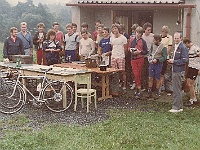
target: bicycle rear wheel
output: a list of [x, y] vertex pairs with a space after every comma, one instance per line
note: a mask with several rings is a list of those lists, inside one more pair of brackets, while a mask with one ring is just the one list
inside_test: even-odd
[[58, 81], [53, 81], [45, 86], [42, 94], [43, 101], [45, 101], [45, 106], [46, 104], [47, 108], [54, 112], [60, 112], [64, 111], [69, 108], [72, 102], [73, 98], [73, 91], [71, 87], [66, 83]]
[[7, 81], [1, 80], [0, 85], [0, 112], [7, 114], [11, 114], [16, 112], [20, 110], [24, 105], [25, 103], [25, 95], [24, 91], [22, 87], [18, 85], [17, 84], [16, 89], [14, 89], [15, 85], [15, 82], [9, 81]]

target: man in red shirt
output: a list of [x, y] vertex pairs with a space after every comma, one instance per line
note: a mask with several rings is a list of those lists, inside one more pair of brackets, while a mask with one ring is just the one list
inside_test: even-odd
[[54, 22], [52, 26], [56, 33], [56, 35], [55, 40], [59, 41], [61, 48], [62, 46], [62, 51], [60, 53], [60, 57], [64, 56], [64, 48], [63, 41], [64, 35], [62, 31], [59, 31], [59, 23], [58, 22]]

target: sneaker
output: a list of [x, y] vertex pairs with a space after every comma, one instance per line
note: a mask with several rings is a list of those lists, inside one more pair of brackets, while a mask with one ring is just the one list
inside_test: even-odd
[[185, 103], [183, 104], [186, 106], [192, 106], [196, 101], [197, 103], [197, 99], [195, 98], [193, 99], [191, 99]]
[[145, 89], [141, 89], [141, 92], [143, 92], [147, 90], [144, 88]]
[[177, 109], [172, 109], [168, 111], [174, 113], [182, 112], [183, 110], [184, 109], [175, 110]]
[[188, 100], [193, 103], [198, 101], [197, 100], [196, 98]]
[[135, 97], [136, 99], [140, 99], [142, 96], [143, 95], [139, 92], [138, 92]]
[[149, 87], [148, 92], [148, 94], [146, 98], [152, 98], [152, 91]]
[[124, 94], [125, 93], [128, 91], [126, 91], [126, 87], [123, 87], [122, 89]]
[[135, 83], [133, 83], [130, 88], [131, 90], [135, 89]]

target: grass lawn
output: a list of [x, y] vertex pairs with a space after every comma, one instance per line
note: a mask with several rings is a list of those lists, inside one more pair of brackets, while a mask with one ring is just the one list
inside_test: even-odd
[[[156, 150], [196, 150], [200, 149], [200, 107], [192, 108], [184, 108], [184, 111], [180, 113], [174, 114], [169, 113], [168, 111], [172, 106], [168, 103], [157, 102], [159, 103], [152, 102], [138, 110], [128, 109], [118, 109], [110, 108], [106, 111], [110, 117], [109, 119], [98, 123], [84, 126], [73, 124], [67, 124], [55, 123], [49, 124], [39, 129], [35, 129], [29, 126], [32, 122], [26, 114], [20, 113], [17, 115], [10, 116], [6, 119], [0, 119], [0, 150], [15, 150], [19, 149], [30, 150]], [[2, 49], [3, 44], [0, 42], [0, 60], [2, 60]], [[148, 109], [146, 112], [146, 108], [153, 108], [152, 110]]]
[[[156, 108], [151, 111], [145, 111], [122, 109], [109, 109], [108, 113], [111, 119], [95, 124], [84, 126], [69, 124], [65, 125], [61, 124], [49, 124], [41, 129], [37, 130], [27, 127], [30, 121], [25, 115], [21, 114], [8, 120], [0, 121], [0, 126], [8, 126], [10, 129], [5, 130], [3, 136], [0, 141], [0, 146], [2, 150], [20, 149], [33, 150], [112, 150], [130, 150], [134, 149], [149, 150], [161, 149], [178, 150], [196, 150], [200, 148], [200, 110], [198, 107], [193, 109], [185, 108], [183, 113], [173, 114], [167, 112], [170, 107], [169, 103], [159, 103], [155, 105], [154, 101], [149, 107]], [[158, 107], [159, 111], [153, 111], [157, 109]]]

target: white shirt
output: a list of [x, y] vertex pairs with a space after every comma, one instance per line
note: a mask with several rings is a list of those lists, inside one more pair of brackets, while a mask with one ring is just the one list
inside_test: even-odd
[[199, 58], [200, 52], [200, 48], [196, 45], [192, 45], [189, 50], [188, 55], [189, 53], [189, 64], [188, 65], [189, 67], [199, 69], [200, 67], [200, 56]]
[[64, 42], [66, 43], [65, 50], [76, 50], [76, 46], [78, 42], [79, 44], [79, 39], [78, 35], [76, 35], [75, 33], [71, 35], [67, 34], [65, 34], [63, 41]]
[[95, 46], [94, 41], [90, 38], [86, 39], [86, 40], [83, 38], [81, 38], [79, 46], [79, 55], [86, 56], [88, 56], [92, 54], [95, 50]]
[[127, 44], [127, 40], [126, 37], [120, 34], [120, 36], [116, 38], [117, 37], [113, 36], [110, 38], [110, 43], [113, 47], [112, 52], [112, 56], [110, 57], [115, 58], [125, 58], [124, 47], [125, 44]]

